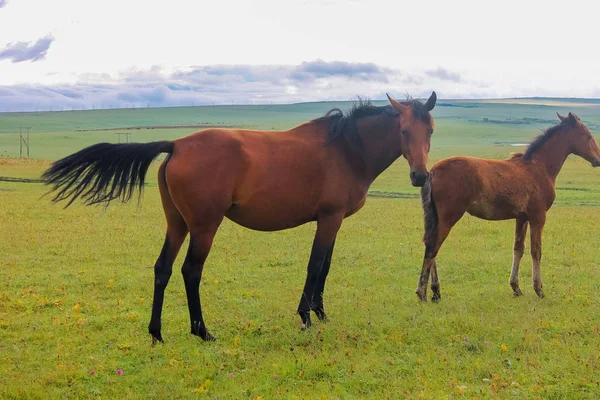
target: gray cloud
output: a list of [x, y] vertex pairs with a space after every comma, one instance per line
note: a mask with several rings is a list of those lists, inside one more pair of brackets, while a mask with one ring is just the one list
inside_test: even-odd
[[0, 8], [1, 8], [5, 7], [8, 3], [8, 0], [0, 0]]
[[453, 72], [441, 67], [436, 68], [438, 69], [433, 70], [429, 70], [425, 71], [426, 75], [430, 77], [435, 78], [442, 80], [448, 81], [457, 82], [457, 83], [462, 81], [461, 74]]
[[298, 81], [311, 80], [322, 78], [340, 76], [355, 80], [373, 80], [388, 83], [388, 71], [372, 63], [353, 63], [337, 61], [331, 62], [327, 62], [320, 60], [304, 62], [298, 66], [291, 72], [290, 77]]
[[442, 86], [456, 86], [451, 83], [437, 83], [436, 87], [430, 86], [428, 76], [425, 72], [408, 74], [395, 69], [388, 69], [369, 63], [328, 62], [317, 60], [294, 65], [221, 65], [199, 66], [167, 74], [158, 66], [143, 70], [133, 69], [122, 71], [117, 77], [104, 74], [81, 74], [76, 84], [0, 86], [0, 111], [79, 109], [101, 108], [223, 104], [259, 104], [319, 101], [352, 100], [358, 96], [384, 100], [386, 91], [402, 99], [407, 92], [414, 97], [428, 97], [434, 88], [439, 94], [443, 94]]
[[51, 44], [54, 40], [52, 34], [39, 39], [34, 43], [26, 42], [9, 43], [4, 49], [0, 50], [0, 60], [5, 59], [10, 59], [14, 63], [28, 61], [35, 62], [44, 59]]

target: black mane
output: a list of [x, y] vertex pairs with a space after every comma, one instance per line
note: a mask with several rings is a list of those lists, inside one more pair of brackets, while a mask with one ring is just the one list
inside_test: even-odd
[[[328, 144], [339, 138], [345, 139], [352, 148], [362, 148], [362, 142], [356, 128], [356, 121], [361, 118], [372, 116], [397, 116], [398, 112], [389, 105], [383, 106], [374, 106], [369, 99], [365, 100], [359, 98], [358, 102], [354, 103], [350, 111], [346, 114], [337, 107], [327, 112], [323, 117], [313, 120], [314, 122], [325, 121], [329, 122], [329, 129], [327, 139]], [[427, 124], [432, 124], [432, 119], [430, 113], [419, 100], [409, 98], [400, 104], [407, 106], [412, 106], [413, 118], [420, 120]]]
[[571, 125], [570, 119], [567, 118], [558, 124], [549, 128], [540, 135], [535, 138], [529, 145], [526, 150], [523, 154], [523, 159], [530, 161], [534, 153], [538, 151], [544, 144], [558, 132], [562, 130], [562, 129]]

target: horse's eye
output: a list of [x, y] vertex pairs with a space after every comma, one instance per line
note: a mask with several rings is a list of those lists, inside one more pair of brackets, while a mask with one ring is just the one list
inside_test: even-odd
[[407, 135], [408, 133], [408, 131], [407, 130], [403, 130], [401, 131], [402, 135]]

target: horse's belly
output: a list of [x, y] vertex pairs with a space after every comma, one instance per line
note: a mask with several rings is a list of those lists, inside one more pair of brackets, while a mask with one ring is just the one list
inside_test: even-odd
[[510, 206], [507, 204], [499, 204], [484, 202], [474, 202], [466, 211], [471, 215], [482, 219], [489, 220], [503, 220], [516, 218], [518, 212], [516, 212], [514, 207]]
[[241, 205], [236, 204], [225, 214], [227, 218], [247, 228], [262, 231], [277, 231], [292, 228], [308, 222], [316, 220], [316, 212], [310, 212], [310, 210], [297, 210], [292, 207], [273, 206], [263, 205], [254, 207]]

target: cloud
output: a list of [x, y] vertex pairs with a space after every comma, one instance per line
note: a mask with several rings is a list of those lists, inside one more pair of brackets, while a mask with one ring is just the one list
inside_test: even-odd
[[10, 59], [14, 63], [29, 61], [34, 62], [44, 59], [50, 46], [55, 39], [52, 35], [48, 35], [39, 39], [34, 43], [28, 42], [9, 43], [4, 49], [0, 50], [0, 60], [5, 59]]
[[0, 8], [1, 8], [5, 7], [8, 3], [8, 0], [0, 0]]
[[76, 83], [69, 84], [0, 86], [0, 111], [77, 109], [128, 107], [227, 104], [279, 104], [315, 101], [345, 101], [358, 98], [385, 99], [385, 92], [402, 99], [407, 93], [414, 97], [427, 98], [433, 89], [442, 96], [446, 93], [453, 97], [463, 97], [461, 93], [492, 96], [497, 95], [492, 88], [482, 88], [476, 84], [463, 81], [458, 86], [455, 82], [440, 80], [432, 81], [429, 71], [403, 71], [387, 68], [371, 63], [328, 62], [317, 60], [293, 65], [214, 65], [192, 67], [168, 73], [158, 66], [147, 69], [128, 69], [115, 76], [105, 74], [80, 74]]
[[435, 78], [442, 80], [448, 81], [457, 82], [457, 83], [462, 81], [461, 75], [459, 73], [455, 73], [441, 67], [436, 68], [438, 69], [433, 70], [429, 70], [425, 71], [426, 75], [430, 77]]
[[388, 82], [388, 71], [372, 63], [353, 63], [337, 61], [331, 62], [327, 62], [320, 60], [305, 62], [294, 68], [290, 75], [290, 77], [296, 80], [301, 81], [309, 80], [310, 81], [321, 78], [334, 77], [346, 77], [353, 80], [374, 80], [380, 82]]

